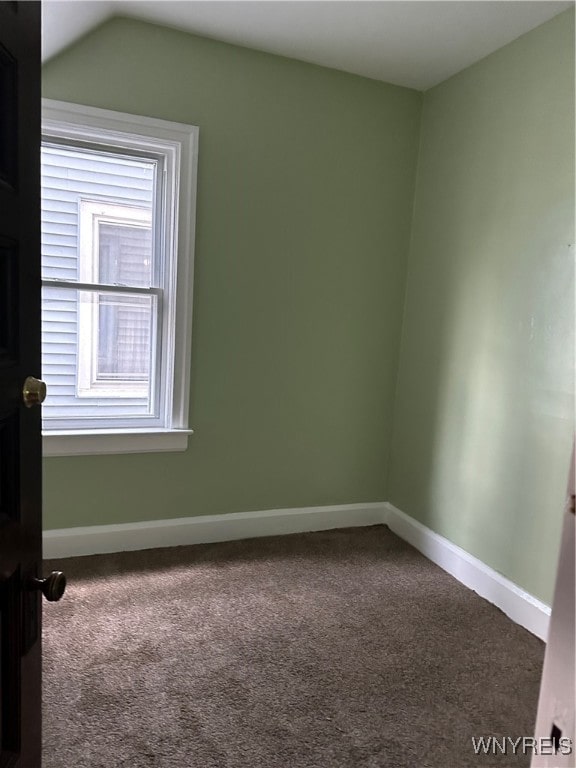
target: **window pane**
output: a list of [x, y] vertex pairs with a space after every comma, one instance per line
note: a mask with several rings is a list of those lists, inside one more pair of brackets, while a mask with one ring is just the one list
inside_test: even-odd
[[131, 297], [114, 294], [98, 294], [98, 340], [96, 380], [101, 381], [125, 380], [126, 382], [135, 381], [148, 381], [150, 368], [151, 310], [151, 297]]
[[47, 384], [48, 393], [43, 409], [43, 419], [52, 422], [72, 418], [90, 421], [100, 418], [123, 417], [134, 418], [154, 415], [154, 389], [153, 385], [156, 355], [155, 342], [158, 313], [156, 295], [147, 296], [99, 291], [82, 291], [61, 287], [44, 287], [42, 307], [42, 375]]
[[137, 227], [99, 222], [99, 282], [103, 283], [149, 287], [151, 283], [152, 244], [151, 229], [147, 227]]
[[[69, 147], [44, 145], [41, 152], [42, 184], [42, 278], [92, 282], [98, 282], [98, 259], [91, 249], [95, 248], [99, 227], [109, 223], [113, 226], [124, 219], [129, 224], [147, 225], [151, 231], [152, 212], [157, 162], [114, 154]], [[91, 260], [94, 267], [91, 271]]]

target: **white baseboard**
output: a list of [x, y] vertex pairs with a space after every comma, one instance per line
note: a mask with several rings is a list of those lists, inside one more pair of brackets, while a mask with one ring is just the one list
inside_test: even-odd
[[488, 566], [480, 560], [399, 510], [391, 504], [386, 503], [386, 523], [394, 533], [417, 549], [429, 559], [462, 583], [499, 608], [516, 623], [524, 627], [541, 639], [546, 641], [551, 611], [550, 607], [522, 589], [517, 585]]
[[233, 513], [122, 524], [70, 528], [44, 531], [43, 540], [44, 558], [48, 559], [204, 543], [341, 528], [383, 524], [386, 513], [385, 503], [372, 503], [325, 506]]
[[463, 584], [498, 607], [513, 620], [540, 638], [546, 641], [551, 608], [528, 593], [472, 555], [386, 502], [310, 507], [234, 513], [131, 523], [44, 531], [44, 557], [48, 559], [234, 540], [238, 539], [380, 524], [386, 524], [393, 532]]

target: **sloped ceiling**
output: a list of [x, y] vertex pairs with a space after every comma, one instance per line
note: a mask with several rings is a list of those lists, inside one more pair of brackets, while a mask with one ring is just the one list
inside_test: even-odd
[[424, 91], [468, 66], [573, 5], [569, 2], [522, 0], [381, 1], [283, 0], [224, 0], [161, 2], [134, 0], [43, 0], [43, 58], [48, 60], [104, 21], [116, 15], [132, 17], [240, 45], [289, 57]]

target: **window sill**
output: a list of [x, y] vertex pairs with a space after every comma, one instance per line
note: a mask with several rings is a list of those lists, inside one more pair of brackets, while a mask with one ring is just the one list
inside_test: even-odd
[[155, 452], [181, 452], [187, 449], [189, 436], [193, 434], [193, 430], [183, 429], [168, 430], [130, 429], [113, 430], [43, 431], [43, 457], [57, 457], [83, 455], [118, 454], [131, 454]]

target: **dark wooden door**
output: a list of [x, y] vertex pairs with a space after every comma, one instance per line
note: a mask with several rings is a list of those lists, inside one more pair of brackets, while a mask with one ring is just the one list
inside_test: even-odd
[[22, 387], [27, 377], [40, 375], [40, 2], [6, 2], [0, 1], [0, 768], [41, 768], [41, 697], [40, 592], [32, 588], [41, 566], [41, 428], [39, 407], [25, 407]]

